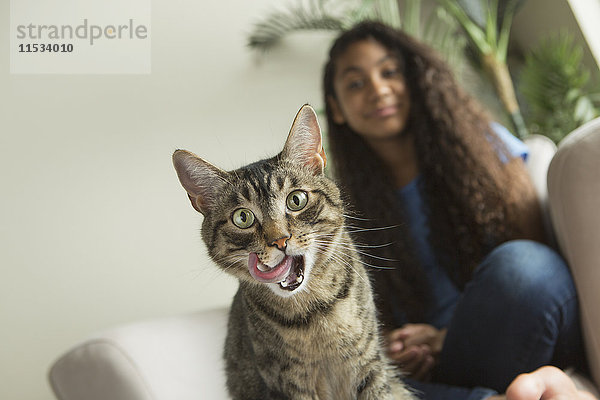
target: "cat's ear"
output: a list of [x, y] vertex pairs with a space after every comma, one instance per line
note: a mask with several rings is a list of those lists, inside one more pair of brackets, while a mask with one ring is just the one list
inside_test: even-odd
[[316, 113], [311, 106], [306, 104], [300, 109], [295, 118], [293, 123], [282, 153], [283, 158], [296, 163], [309, 167], [315, 175], [322, 174], [326, 163], [326, 158], [322, 143], [321, 132]]
[[194, 154], [185, 150], [176, 150], [173, 155], [173, 163], [181, 184], [186, 191], [194, 209], [205, 215], [210, 206], [216, 201], [220, 187], [226, 182], [226, 172], [205, 161]]

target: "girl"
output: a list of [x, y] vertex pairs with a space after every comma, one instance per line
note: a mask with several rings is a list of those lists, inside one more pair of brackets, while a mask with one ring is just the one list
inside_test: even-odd
[[[372, 258], [367, 262], [386, 266], [373, 272], [374, 285], [387, 340], [387, 351], [419, 391], [424, 391], [427, 399], [481, 399], [503, 391], [516, 376], [546, 364], [584, 367], [576, 293], [570, 273], [561, 257], [545, 245], [540, 206], [524, 166], [528, 149], [501, 126], [495, 123], [457, 86], [448, 67], [428, 48], [401, 32], [375, 22], [365, 22], [344, 33], [333, 43], [324, 72], [324, 90], [328, 127], [329, 152], [334, 160], [334, 173], [360, 218], [353, 219], [359, 243], [368, 247]], [[458, 387], [419, 382], [425, 379]]]

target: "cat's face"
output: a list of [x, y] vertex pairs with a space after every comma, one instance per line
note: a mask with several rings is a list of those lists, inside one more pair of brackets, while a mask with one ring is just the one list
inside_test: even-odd
[[331, 244], [335, 242], [343, 224], [342, 205], [336, 185], [322, 175], [325, 160], [316, 116], [310, 107], [306, 106], [300, 110], [293, 125], [282, 153], [273, 159], [261, 161], [232, 172], [225, 172], [207, 163], [191, 153], [180, 150], [174, 154], [174, 163], [182, 184], [186, 189], [194, 207], [205, 215], [202, 230], [202, 236], [212, 258], [225, 271], [244, 281], [269, 287], [276, 294], [286, 297], [302, 292], [310, 287], [311, 276], [320, 272], [313, 268], [325, 257], [330, 257], [333, 250]]
[[266, 285], [276, 293], [283, 296], [289, 296], [307, 288], [315, 262], [329, 252], [328, 245], [335, 237], [343, 221], [339, 207], [340, 200], [336, 190], [325, 178], [312, 176], [306, 169], [291, 165], [284, 166], [273, 160], [255, 164], [248, 168], [243, 168], [228, 175], [229, 183], [222, 188], [220, 204], [206, 216], [203, 225], [203, 236], [211, 256], [224, 270], [245, 281]]

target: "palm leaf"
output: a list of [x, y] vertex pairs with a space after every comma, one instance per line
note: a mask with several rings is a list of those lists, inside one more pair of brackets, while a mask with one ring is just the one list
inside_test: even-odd
[[558, 142], [565, 135], [580, 125], [599, 115], [599, 111], [594, 101], [594, 95], [588, 88], [590, 73], [582, 66], [583, 49], [575, 45], [573, 37], [568, 33], [563, 31], [544, 40], [526, 57], [525, 64], [521, 73], [519, 88], [528, 106], [527, 113], [531, 131], [537, 133], [543, 134]]
[[420, 25], [421, 21], [421, 0], [406, 0], [404, 10], [402, 29], [407, 33], [414, 37], [421, 38], [423, 35]]
[[497, 17], [497, 11], [498, 4], [497, 0], [489, 0], [488, 5], [486, 11], [486, 17], [485, 32], [486, 42], [491, 45], [491, 47], [495, 48], [497, 44]]
[[488, 54], [492, 52], [492, 49], [487, 41], [486, 33], [484, 31], [478, 24], [474, 22], [460, 5], [453, 0], [437, 0], [445, 9], [454, 16], [468, 36], [469, 38], [482, 54]]
[[518, 4], [518, 0], [512, 0], [514, 1], [509, 1], [505, 8], [498, 38], [498, 42], [497, 46], [498, 52], [498, 58], [504, 62], [506, 62], [508, 50], [508, 46], [510, 34], [512, 23]]
[[325, 9], [322, 2], [309, 5], [301, 4], [293, 6], [286, 10], [273, 12], [260, 22], [256, 23], [253, 30], [249, 36], [247, 43], [249, 47], [260, 50], [267, 50], [271, 48], [285, 36], [298, 31], [305, 31], [326, 30], [341, 31], [347, 24], [343, 19], [329, 14]]

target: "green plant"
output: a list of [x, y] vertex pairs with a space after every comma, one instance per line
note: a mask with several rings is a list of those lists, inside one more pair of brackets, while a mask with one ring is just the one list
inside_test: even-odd
[[351, 24], [351, 17], [347, 18], [340, 18], [334, 15], [336, 12], [330, 8], [329, 0], [316, 0], [307, 4], [303, 3], [295, 4], [284, 10], [278, 11], [273, 11], [262, 20], [255, 24], [248, 38], [247, 44], [251, 48], [258, 50], [265, 51], [273, 47], [285, 36], [294, 32], [301, 31], [328, 30], [341, 31]]
[[248, 37], [248, 44], [251, 48], [262, 51], [266, 51], [274, 46], [284, 37], [295, 32], [303, 31], [326, 30], [339, 32], [350, 27], [363, 20], [377, 20], [401, 29], [437, 49], [445, 58], [453, 68], [456, 74], [460, 76], [464, 61], [464, 50], [466, 43], [465, 37], [456, 33], [458, 25], [455, 19], [441, 7], [437, 7], [423, 19], [422, 16], [422, 0], [405, 0], [402, 7], [398, 0], [299, 0], [286, 8], [272, 12], [256, 24]]
[[573, 37], [566, 30], [543, 39], [526, 57], [520, 77], [519, 89], [527, 105], [526, 114], [530, 132], [546, 135], [556, 142], [560, 141], [566, 134], [582, 124], [600, 115], [600, 92], [592, 90], [590, 86], [590, 73], [582, 64], [583, 49], [575, 43]]
[[[518, 3], [516, 0], [511, 0], [499, 3], [499, 0], [478, 0], [472, 1], [436, 0], [455, 17], [469, 39], [477, 54], [483, 68], [490, 78], [503, 105], [513, 123], [517, 137], [523, 138], [528, 135], [516, 96], [512, 79], [507, 66], [507, 56], [510, 31], [514, 14]], [[498, 12], [502, 5], [503, 13]]]

